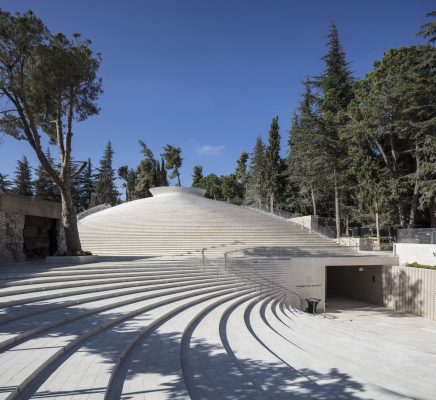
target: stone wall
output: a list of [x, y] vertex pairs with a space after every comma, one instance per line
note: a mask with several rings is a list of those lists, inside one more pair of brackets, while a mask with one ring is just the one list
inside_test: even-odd
[[6, 263], [24, 261], [25, 257], [23, 250], [23, 232], [25, 219], [24, 215], [15, 213], [9, 213], [0, 211], [0, 262]]

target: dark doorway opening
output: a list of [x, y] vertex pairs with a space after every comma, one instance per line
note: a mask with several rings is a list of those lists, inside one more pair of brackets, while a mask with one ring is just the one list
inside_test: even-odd
[[26, 259], [34, 259], [43, 258], [54, 254], [57, 249], [57, 220], [49, 218], [32, 216], [26, 215], [23, 233], [23, 240], [24, 238], [23, 248]]
[[327, 304], [329, 298], [347, 298], [361, 301], [378, 305], [383, 305], [382, 276], [382, 266], [328, 266], [326, 269], [326, 292]]

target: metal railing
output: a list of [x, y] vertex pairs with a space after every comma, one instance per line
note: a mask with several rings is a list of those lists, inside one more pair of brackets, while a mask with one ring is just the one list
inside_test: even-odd
[[273, 211], [269, 208], [264, 206], [252, 205], [245, 205], [243, 207], [264, 213], [265, 214], [272, 215], [277, 217], [293, 225], [294, 228], [296, 228], [319, 234], [324, 238], [335, 242], [342, 246], [351, 248], [357, 252], [359, 249], [359, 242], [353, 238], [341, 238], [343, 237], [336, 238], [336, 231], [331, 226], [325, 225], [319, 225], [319, 223], [312, 221], [310, 225], [310, 228], [304, 225], [296, 223], [295, 221], [290, 220], [290, 218], [298, 217], [301, 215], [292, 214], [286, 211], [278, 209], [273, 209]]
[[77, 220], [80, 220], [88, 216], [101, 211], [113, 207], [109, 204], [102, 204], [88, 209], [77, 214]]
[[417, 228], [413, 229], [397, 229], [397, 243], [404, 243], [427, 244], [436, 244], [436, 228]]
[[[279, 253], [269, 252], [265, 249], [259, 252], [259, 248], [245, 248], [226, 252], [224, 255], [224, 269], [227, 273], [231, 273], [248, 281], [255, 285], [259, 285], [263, 292], [271, 293], [275, 292], [277, 296], [284, 296], [287, 302], [291, 297], [298, 298], [299, 310], [304, 311], [304, 302], [301, 296], [296, 292], [280, 283], [284, 280], [284, 275], [277, 266], [271, 267], [272, 261], [285, 261], [289, 263], [290, 258]], [[268, 266], [267, 268], [262, 267], [262, 263], [258, 263], [262, 257], [268, 260], [267, 262]], [[247, 254], [248, 251], [252, 254]]]

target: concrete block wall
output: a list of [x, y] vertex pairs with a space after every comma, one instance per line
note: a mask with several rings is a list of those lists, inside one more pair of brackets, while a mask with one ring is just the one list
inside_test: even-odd
[[436, 320], [436, 270], [399, 266], [383, 266], [383, 305], [389, 308]]

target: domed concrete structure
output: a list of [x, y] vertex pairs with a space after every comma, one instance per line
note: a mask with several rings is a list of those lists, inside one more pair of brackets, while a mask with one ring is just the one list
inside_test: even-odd
[[86, 217], [79, 221], [79, 230], [83, 248], [99, 255], [178, 255], [199, 252], [205, 248], [209, 256], [222, 256], [224, 252], [234, 249], [261, 246], [277, 246], [314, 247], [318, 248], [335, 246], [335, 243], [290, 223], [254, 210], [219, 201], [204, 198], [204, 190], [172, 186], [151, 189], [153, 197], [129, 202], [104, 210]]

